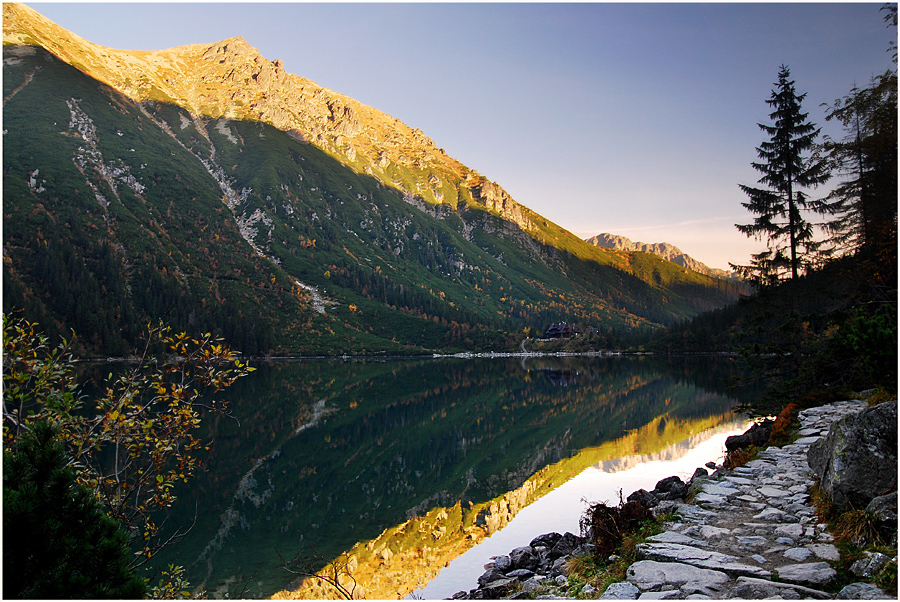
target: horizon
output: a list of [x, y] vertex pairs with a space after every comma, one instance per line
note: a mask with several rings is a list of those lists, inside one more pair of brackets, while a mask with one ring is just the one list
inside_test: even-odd
[[893, 66], [887, 44], [897, 34], [884, 23], [880, 4], [552, 4], [60, 3], [29, 2], [27, 6], [92, 43], [125, 50], [156, 50], [189, 44], [210, 43], [240, 35], [269, 60], [282, 59], [286, 70], [386, 113], [423, 132], [450, 155], [504, 188], [520, 203], [584, 239], [605, 232], [646, 243], [668, 243], [710, 267], [729, 270], [728, 262], [744, 264], [766, 244], [743, 236], [733, 225], [753, 219], [740, 203], [747, 199], [737, 185], [756, 183], [760, 175], [750, 167], [764, 135], [756, 124], [768, 122], [768, 99], [781, 64], [787, 64], [812, 122], [836, 139], [843, 131], [824, 120], [824, 107]]

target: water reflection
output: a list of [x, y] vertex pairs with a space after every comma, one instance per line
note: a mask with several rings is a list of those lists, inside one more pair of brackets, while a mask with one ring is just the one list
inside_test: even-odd
[[[730, 409], [736, 402], [722, 384], [732, 368], [726, 358], [681, 358], [675, 363], [646, 358], [567, 358], [524, 362], [519, 359], [269, 363], [228, 391], [239, 422], [214, 416], [205, 423], [213, 443], [207, 462], [210, 471], [194, 480], [169, 517], [171, 527], [197, 522], [187, 538], [157, 559], [161, 567], [173, 562], [187, 566], [191, 583], [204, 586], [210, 595], [258, 597], [301, 587], [301, 581], [282, 567], [283, 560], [297, 556], [316, 568], [348, 551], [360, 592], [371, 598], [401, 598], [432, 578], [441, 566], [507, 524], [520, 510], [598, 462], [655, 452], [732, 420]], [[316, 598], [328, 597], [327, 591], [306, 585], [300, 594]]]

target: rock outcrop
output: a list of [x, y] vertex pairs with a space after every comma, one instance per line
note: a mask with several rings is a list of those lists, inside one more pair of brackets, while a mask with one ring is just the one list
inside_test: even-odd
[[835, 422], [824, 437], [810, 447], [808, 460], [811, 468], [821, 480], [821, 485], [831, 498], [833, 503], [840, 508], [864, 508], [874, 500], [897, 490], [897, 401], [895, 400], [847, 416]]

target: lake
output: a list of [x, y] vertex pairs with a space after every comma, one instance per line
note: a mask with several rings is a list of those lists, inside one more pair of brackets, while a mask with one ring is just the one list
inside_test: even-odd
[[462, 589], [472, 589], [489, 555], [506, 553], [546, 531], [578, 531], [578, 520], [587, 501], [616, 501], [619, 488], [626, 494], [675, 473], [688, 478], [695, 468], [721, 454], [724, 437], [742, 429], [746, 422], [731, 409], [751, 393], [741, 388], [738, 396], [726, 385], [735, 374], [735, 361], [728, 357], [545, 357], [470, 359], [461, 358], [274, 362], [255, 363], [257, 370], [224, 392], [234, 418], [212, 414], [204, 418], [203, 436], [211, 441], [204, 472], [178, 490], [179, 497], [163, 529], [194, 527], [181, 542], [156, 556], [155, 565], [182, 564], [192, 585], [204, 587], [211, 597], [334, 597], [333, 589], [302, 575], [335, 565], [353, 576], [342, 583], [358, 597], [384, 599], [409, 597], [442, 598]]

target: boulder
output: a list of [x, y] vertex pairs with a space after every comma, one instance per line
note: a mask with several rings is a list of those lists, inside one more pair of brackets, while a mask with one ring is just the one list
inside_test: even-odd
[[626, 500], [628, 502], [637, 502], [646, 507], [647, 508], [651, 508], [655, 506], [659, 503], [659, 499], [654, 494], [643, 489], [639, 489], [629, 495]]
[[895, 490], [894, 492], [881, 496], [876, 497], [867, 505], [865, 510], [871, 514], [879, 521], [893, 524], [896, 528], [898, 521], [898, 494]]
[[501, 572], [494, 568], [490, 568], [477, 579], [478, 585], [481, 587], [483, 587], [489, 583], [505, 578], [505, 574]]
[[759, 447], [767, 443], [771, 434], [771, 429], [774, 422], [770, 420], [765, 420], [759, 423], [756, 423], [744, 433], [740, 435], [729, 436], [726, 440], [725, 445], [728, 452], [748, 447], [752, 445]]
[[538, 557], [534, 554], [534, 550], [529, 546], [524, 546], [513, 549], [510, 553], [509, 556], [512, 562], [513, 569], [523, 569], [534, 570], [537, 566], [539, 562]]
[[564, 556], [569, 556], [583, 541], [582, 539], [568, 532], [562, 536], [548, 553], [548, 559], [555, 560]]
[[844, 417], [833, 423], [825, 436], [810, 446], [808, 453], [808, 464], [820, 480], [823, 488], [838, 508], [864, 508], [874, 499], [897, 489], [897, 401], [893, 400]]
[[532, 540], [529, 545], [533, 548], [541, 546], [551, 550], [563, 536], [558, 533], [552, 532], [550, 533], [544, 534], [537, 537]]

